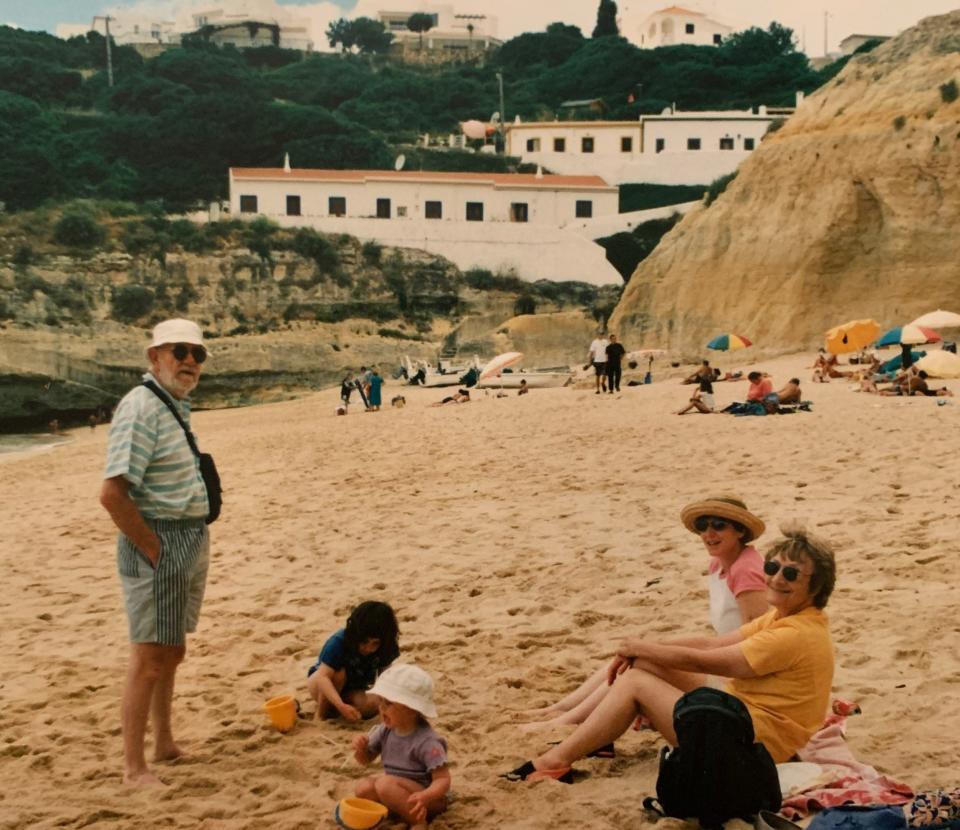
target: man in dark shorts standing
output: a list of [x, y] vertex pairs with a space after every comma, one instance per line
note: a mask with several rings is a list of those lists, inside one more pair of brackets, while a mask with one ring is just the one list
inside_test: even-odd
[[596, 384], [596, 395], [606, 391], [606, 349], [609, 342], [604, 336], [603, 333], [598, 331], [596, 338], [591, 342], [588, 353], [588, 362], [592, 364], [595, 372]]
[[121, 712], [124, 753], [124, 783], [136, 785], [162, 785], [146, 763], [144, 745], [148, 714], [152, 720], [155, 761], [174, 760], [182, 754], [172, 734], [171, 714], [176, 670], [185, 655], [186, 634], [195, 631], [204, 594], [209, 558], [209, 537], [205, 520], [209, 512], [208, 496], [197, 459], [166, 401], [176, 408], [189, 428], [190, 408], [186, 398], [197, 386], [207, 354], [199, 326], [189, 320], [173, 319], [157, 324], [147, 354], [151, 370], [142, 377], [155, 385], [156, 392], [142, 384], [135, 387], [118, 403], [109, 434], [107, 460], [100, 500], [118, 529], [117, 563], [129, 624], [131, 651]]
[[610, 394], [620, 391], [620, 384], [622, 373], [622, 360], [625, 354], [625, 350], [622, 344], [618, 342], [616, 334], [609, 334], [609, 343], [606, 348], [606, 370], [608, 390]]

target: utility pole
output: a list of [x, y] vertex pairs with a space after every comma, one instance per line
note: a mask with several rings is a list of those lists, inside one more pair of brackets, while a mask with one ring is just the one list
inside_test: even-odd
[[114, 84], [113, 77], [112, 58], [109, 25], [110, 21], [114, 19], [109, 16], [102, 17], [97, 15], [93, 19], [93, 28], [95, 29], [96, 20], [103, 20], [105, 24], [106, 56], [107, 63], [108, 87], [112, 88]]
[[498, 80], [499, 90], [500, 117], [499, 122], [500, 143], [502, 152], [505, 152], [505, 130], [504, 123], [506, 118], [504, 100], [503, 77], [502, 72], [497, 72], [496, 76]]
[[824, 57], [827, 57], [829, 53], [828, 48], [828, 24], [829, 12], [825, 10], [824, 13]]

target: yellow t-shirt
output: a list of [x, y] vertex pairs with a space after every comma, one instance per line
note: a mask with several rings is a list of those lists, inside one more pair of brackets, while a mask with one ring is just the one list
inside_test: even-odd
[[756, 739], [764, 744], [776, 763], [787, 762], [822, 725], [827, 712], [834, 670], [834, 658], [827, 617], [820, 609], [810, 607], [796, 614], [776, 619], [776, 608], [739, 628], [744, 640], [739, 644], [749, 665], [758, 676], [754, 678], [734, 678], [726, 685], [726, 691], [740, 699], [747, 707], [752, 717]]

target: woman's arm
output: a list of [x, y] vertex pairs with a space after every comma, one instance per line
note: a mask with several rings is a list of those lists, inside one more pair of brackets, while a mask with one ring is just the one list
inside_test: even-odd
[[711, 648], [700, 648], [685, 646], [652, 643], [645, 641], [632, 641], [617, 653], [619, 657], [627, 659], [643, 659], [667, 668], [717, 675], [726, 677], [749, 678], [757, 676], [746, 659], [738, 643], [742, 638], [738, 630], [716, 640], [727, 640], [734, 637], [740, 638], [731, 643]]
[[766, 592], [762, 590], [756, 590], [752, 591], [744, 591], [735, 598], [740, 612], [743, 623], [747, 623], [761, 616], [769, 610], [769, 606], [766, 599]]

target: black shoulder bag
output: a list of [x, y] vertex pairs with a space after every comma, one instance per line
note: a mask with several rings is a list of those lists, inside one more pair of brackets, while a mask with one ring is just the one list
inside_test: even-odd
[[207, 492], [209, 507], [209, 513], [205, 520], [206, 524], [211, 524], [219, 517], [222, 505], [222, 492], [220, 478], [212, 455], [200, 452], [198, 448], [193, 435], [183, 420], [176, 408], [166, 395], [151, 381], [144, 381], [143, 385], [149, 389], [163, 401], [176, 419], [183, 430], [187, 441], [192, 451], [199, 461], [200, 471]]

